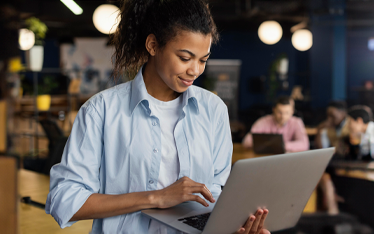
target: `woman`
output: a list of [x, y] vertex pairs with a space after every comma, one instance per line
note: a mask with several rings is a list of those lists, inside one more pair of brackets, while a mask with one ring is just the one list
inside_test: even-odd
[[[227, 109], [223, 102], [215, 95], [205, 90], [192, 86], [193, 81], [203, 73], [212, 42], [217, 41], [218, 35], [209, 10], [202, 0], [132, 0], [124, 2], [121, 11], [121, 20], [115, 35], [115, 70], [118, 75], [124, 68], [129, 75], [133, 70], [138, 72], [134, 80], [104, 91], [94, 96], [81, 107], [64, 151], [61, 163], [51, 169], [50, 192], [47, 199], [46, 212], [51, 214], [62, 228], [72, 225], [75, 221], [85, 219], [94, 219], [92, 233], [172, 233], [176, 231], [142, 215], [139, 210], [150, 208], [168, 208], [186, 201], [195, 201], [207, 206], [215, 201], [213, 197], [218, 196], [229, 174], [231, 165], [232, 146]], [[268, 211], [259, 209], [255, 215], [251, 215], [245, 225], [237, 233], [269, 233], [262, 227]]]

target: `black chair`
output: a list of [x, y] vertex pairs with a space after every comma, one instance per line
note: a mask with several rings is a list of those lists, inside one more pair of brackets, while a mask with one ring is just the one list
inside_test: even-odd
[[341, 211], [349, 213], [357, 216], [360, 221], [368, 225], [374, 229], [374, 198], [374, 181], [370, 181], [368, 180], [348, 177], [335, 175], [332, 175], [332, 180], [334, 184], [336, 191], [338, 195], [344, 198], [344, 202], [339, 204], [339, 208]]
[[39, 121], [49, 141], [48, 149], [49, 151], [47, 159], [42, 158], [38, 158], [34, 159], [26, 158], [24, 160], [24, 168], [30, 170], [31, 170], [49, 175], [50, 170], [52, 166], [56, 164], [61, 162], [61, 159], [66, 142], [68, 138], [64, 136], [62, 131], [57, 124], [53, 121], [48, 119], [44, 119]]
[[66, 142], [68, 138], [64, 136], [63, 132], [62, 131], [57, 124], [53, 121], [48, 119], [44, 119], [39, 121], [49, 141], [49, 145], [48, 146], [49, 152], [47, 160], [42, 172], [42, 173], [47, 174], [49, 174], [51, 167], [56, 164], [61, 162], [61, 159]]

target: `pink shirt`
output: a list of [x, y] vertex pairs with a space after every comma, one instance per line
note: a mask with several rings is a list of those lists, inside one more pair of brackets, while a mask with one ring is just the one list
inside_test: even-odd
[[285, 151], [290, 152], [304, 151], [309, 149], [309, 140], [305, 128], [303, 121], [297, 117], [291, 117], [285, 125], [281, 127], [278, 126], [273, 117], [273, 115], [267, 115], [257, 120], [253, 125], [250, 132], [244, 137], [243, 141], [243, 145], [248, 148], [252, 147], [253, 143], [251, 133], [259, 133], [282, 134], [285, 145]]

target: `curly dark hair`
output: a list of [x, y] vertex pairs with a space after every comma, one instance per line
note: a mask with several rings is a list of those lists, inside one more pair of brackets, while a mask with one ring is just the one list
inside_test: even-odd
[[166, 43], [175, 37], [180, 29], [212, 36], [212, 43], [217, 43], [219, 36], [208, 6], [203, 0], [123, 0], [119, 17], [120, 21], [113, 38], [112, 42], [115, 46], [115, 51], [113, 55], [114, 63], [114, 77], [116, 78], [123, 72], [132, 79], [139, 69], [148, 59], [149, 54], [145, 47], [146, 37], [151, 34], [155, 35], [160, 48], [164, 47]]

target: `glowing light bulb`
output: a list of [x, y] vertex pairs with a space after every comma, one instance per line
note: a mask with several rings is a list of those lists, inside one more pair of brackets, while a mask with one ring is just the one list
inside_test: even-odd
[[20, 29], [19, 34], [19, 45], [21, 50], [28, 50], [32, 48], [34, 46], [35, 42], [35, 35], [31, 30], [23, 28], [24, 29]]
[[119, 20], [117, 20], [118, 12], [119, 14], [119, 9], [117, 6], [109, 4], [105, 4], [101, 5], [97, 8], [96, 9], [93, 14], [93, 23], [97, 30], [104, 34], [109, 34], [114, 33], [119, 23]]
[[261, 41], [266, 44], [271, 45], [275, 44], [276, 43], [281, 39], [283, 32], [281, 25], [278, 22], [274, 21], [264, 21], [260, 26], [258, 30], [258, 35]]
[[305, 29], [301, 29], [296, 31], [295, 32], [292, 36], [291, 40], [292, 44], [297, 50], [301, 51], [305, 51], [311, 48], [313, 44], [313, 38], [312, 34], [309, 30]]

